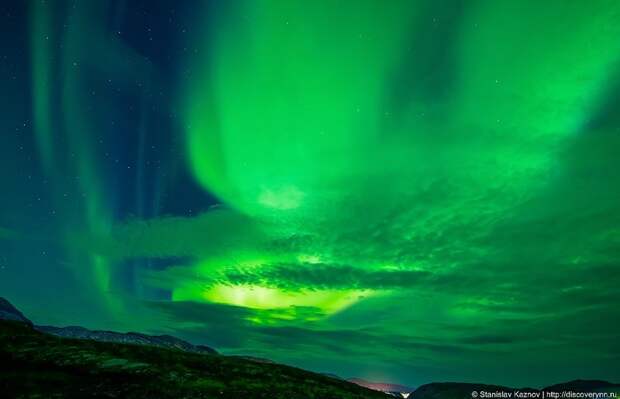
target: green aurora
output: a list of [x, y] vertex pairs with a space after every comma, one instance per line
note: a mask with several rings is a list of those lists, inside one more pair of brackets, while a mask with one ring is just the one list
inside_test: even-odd
[[[620, 3], [615, 1], [288, 1], [191, 2], [176, 39], [141, 48], [126, 30], [158, 29], [154, 21], [126, 29], [131, 7], [123, 2], [31, 2], [25, 10], [24, 33], [28, 67], [0, 85], [23, 101], [4, 101], [0, 178], [6, 191], [0, 204], [0, 289], [39, 323], [80, 324], [88, 327], [170, 333], [213, 346], [225, 353], [261, 356], [312, 370], [415, 385], [442, 380], [538, 386], [576, 378], [620, 379], [620, 116]], [[199, 205], [196, 212], [167, 212], [165, 204], [186, 201], [182, 185], [193, 185]], [[163, 68], [154, 54], [166, 45], [175, 63], [174, 74]], [[159, 126], [152, 114], [166, 113], [169, 123]], [[24, 135], [31, 135], [25, 150], [16, 152]], [[12, 131], [23, 122], [33, 121], [17, 135]], [[36, 184], [25, 181], [27, 172], [39, 176]], [[153, 13], [172, 4], [155, 2]]]

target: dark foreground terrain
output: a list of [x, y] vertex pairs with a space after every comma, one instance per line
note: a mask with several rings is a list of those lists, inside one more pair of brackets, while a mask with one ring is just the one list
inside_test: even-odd
[[523, 398], [536, 399], [578, 399], [588, 398], [593, 399], [620, 398], [620, 385], [598, 380], [576, 380], [543, 388], [541, 390], [529, 388], [514, 388], [503, 386], [468, 383], [432, 383], [421, 386], [414, 391], [410, 398], [421, 399], [455, 399], [478, 398], [494, 398], [517, 399]]
[[148, 346], [63, 338], [41, 333], [26, 323], [9, 320], [0, 320], [0, 398], [175, 398], [280, 398], [284, 399], [331, 398], [386, 398], [385, 394], [369, 390], [347, 382], [291, 367], [214, 354], [200, 354]]
[[[396, 385], [353, 379], [354, 384], [334, 376], [313, 373], [296, 368], [274, 363], [266, 359], [220, 355], [212, 348], [194, 345], [174, 337], [89, 330], [79, 327], [43, 327], [35, 325], [7, 300], [0, 298], [0, 398], [98, 398], [157, 399], [161, 398], [188, 399], [201, 398], [338, 399], [386, 399], [388, 393], [394, 397], [421, 399], [455, 399], [492, 397], [485, 394], [492, 394], [511, 399], [526, 397], [537, 399], [548, 398], [556, 399], [589, 398], [601, 399], [620, 398], [620, 385], [596, 380], [578, 380], [551, 386], [538, 390], [527, 388], [518, 389], [500, 386], [464, 383], [434, 383], [423, 385], [416, 389]], [[355, 384], [364, 384], [387, 393], [371, 390]], [[583, 396], [587, 393], [609, 394]], [[582, 396], [565, 396], [577, 392]]]

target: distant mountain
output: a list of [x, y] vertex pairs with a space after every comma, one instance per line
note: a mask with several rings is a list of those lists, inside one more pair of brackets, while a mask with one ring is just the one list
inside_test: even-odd
[[106, 331], [91, 330], [81, 327], [72, 326], [68, 327], [36, 326], [6, 299], [0, 297], [0, 320], [10, 320], [23, 322], [33, 327], [41, 332], [65, 338], [82, 339], [87, 339], [105, 342], [130, 344], [147, 345], [195, 353], [208, 354], [218, 353], [215, 350], [207, 346], [199, 345], [195, 345], [175, 337], [167, 335], [163, 335], [155, 336], [133, 332], [125, 333]]
[[604, 390], [610, 390], [616, 392], [620, 389], [620, 384], [614, 384], [606, 381], [596, 380], [575, 380], [569, 382], [552, 385], [548, 387], [543, 388], [544, 391], [562, 392], [563, 391], [586, 392], [600, 392]]
[[538, 393], [542, 391], [562, 393], [563, 392], [620, 392], [620, 385], [598, 380], [576, 380], [568, 382], [554, 385], [539, 390], [531, 388], [514, 388], [503, 386], [468, 383], [433, 383], [422, 385], [413, 392], [412, 397], [416, 399], [457, 399], [477, 397], [482, 398], [484, 393], [496, 393], [496, 397], [502, 397], [501, 394], [505, 393], [507, 398], [515, 398], [514, 392], [526, 393], [527, 392]]
[[79, 327], [36, 327], [7, 301], [0, 298], [0, 398], [83, 398], [186, 399], [237, 398], [302, 399], [312, 398], [331, 399], [382, 399], [386, 395], [353, 384], [289, 366], [269, 362], [265, 359], [218, 355], [211, 348], [196, 346], [170, 336], [152, 336], [135, 333], [125, 334], [107, 331], [93, 331]]
[[278, 364], [270, 364], [216, 354], [200, 354], [167, 349], [148, 345], [131, 345], [87, 339], [62, 339], [36, 330], [23, 322], [0, 320], [0, 398], [97, 398], [120, 399], [124, 398], [143, 399], [239, 399], [243, 398], [270, 399], [383, 399], [386, 395], [353, 384], [296, 368]]
[[420, 386], [413, 393], [413, 397], [416, 399], [448, 399], [457, 398], [461, 399], [474, 397], [473, 392], [479, 393], [482, 392], [511, 392], [515, 389], [503, 386], [469, 383], [463, 383], [449, 382], [447, 383], [431, 383]]
[[316, 398], [327, 399], [386, 399], [386, 393], [395, 397], [422, 399], [483, 398], [482, 393], [514, 393], [509, 398], [515, 398], [514, 392], [614, 392], [620, 396], [620, 385], [598, 380], [578, 380], [552, 385], [541, 390], [469, 383], [429, 383], [414, 389], [403, 385], [372, 382], [356, 378], [346, 381], [335, 375], [319, 374], [271, 362], [267, 359], [244, 356], [222, 356], [209, 347], [195, 345], [168, 335], [153, 336], [139, 333], [122, 333], [90, 330], [80, 327], [66, 327], [36, 326], [6, 299], [0, 297], [0, 391], [3, 397], [44, 397], [67, 398], [82, 397], [131, 398], [259, 398], [288, 399]]
[[84, 339], [88, 339], [105, 342], [156, 346], [169, 349], [173, 349], [196, 353], [205, 353], [212, 354], [217, 353], [214, 349], [201, 345], [195, 345], [175, 337], [168, 335], [160, 335], [156, 336], [133, 332], [121, 333], [109, 331], [91, 330], [82, 327], [74, 326], [64, 327], [42, 326], [35, 326], [35, 329], [45, 333], [65, 338]]
[[16, 308], [7, 300], [1, 297], [0, 298], [0, 320], [10, 320], [23, 322], [32, 326], [32, 322], [28, 319]]
[[346, 381], [351, 382], [364, 387], [378, 391], [391, 394], [394, 396], [398, 396], [406, 398], [414, 391], [414, 388], [409, 387], [397, 384], [378, 382], [371, 382], [363, 379], [357, 378], [351, 378]]

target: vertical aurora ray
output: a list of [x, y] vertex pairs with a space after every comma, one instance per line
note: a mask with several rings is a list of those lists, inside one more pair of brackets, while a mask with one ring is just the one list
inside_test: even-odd
[[[99, 234], [107, 234], [111, 223], [111, 215], [105, 200], [102, 175], [99, 169], [93, 137], [98, 128], [94, 123], [94, 110], [85, 93], [85, 83], [90, 62], [87, 58], [89, 44], [84, 41], [84, 31], [95, 31], [89, 16], [97, 13], [96, 8], [105, 4], [93, 2], [89, 5], [75, 5], [68, 16], [66, 28], [60, 35], [55, 35], [53, 24], [52, 6], [45, 2], [31, 2], [31, 38], [33, 69], [33, 105], [36, 136], [44, 169], [54, 182], [55, 189], [53, 193], [55, 208], [61, 209], [65, 217], [64, 235], [69, 238], [77, 226], [84, 226], [89, 231]], [[85, 254], [71, 250], [69, 244], [66, 249], [72, 252], [70, 263], [76, 265], [73, 269], [76, 276], [85, 287], [91, 287], [91, 297], [108, 311], [119, 312], [118, 302], [108, 295], [110, 291], [110, 265], [104, 257], [94, 254]], [[64, 143], [63, 153], [71, 155], [56, 162], [53, 157], [55, 146]], [[53, 88], [50, 76], [56, 72], [62, 73], [62, 79]], [[58, 124], [51, 119], [52, 112], [63, 112]], [[70, 195], [74, 205], [67, 209], [65, 203]], [[59, 51], [55, 45], [60, 40], [63, 44]], [[76, 190], [71, 180], [75, 179], [77, 183]], [[56, 96], [56, 88], [60, 90], [60, 95]], [[59, 100], [58, 106], [52, 104]]]
[[45, 170], [49, 171], [53, 162], [53, 146], [51, 111], [51, 99], [52, 89], [50, 76], [52, 72], [51, 55], [53, 40], [51, 26], [51, 16], [50, 5], [44, 2], [32, 2], [32, 6], [30, 22], [32, 29], [31, 36], [31, 44], [33, 99], [34, 127], [41, 161]]
[[[74, 244], [79, 241], [77, 230], [96, 236], [105, 236], [109, 234], [114, 223], [115, 212], [114, 193], [108, 182], [109, 171], [103, 166], [102, 139], [110, 134], [102, 125], [117, 112], [114, 104], [97, 100], [94, 87], [104, 81], [140, 83], [148, 76], [149, 66], [144, 60], [107, 33], [106, 18], [110, 5], [107, 1], [76, 2], [55, 11], [49, 3], [36, 1], [31, 3], [31, 44], [33, 91], [33, 108], [36, 139], [43, 168], [53, 182], [54, 207], [64, 218], [64, 224], [60, 228], [75, 276], [94, 300], [109, 317], [124, 317], [123, 300], [115, 294], [114, 279], [119, 267], [106, 256], [95, 252], [85, 252]], [[139, 127], [141, 138], [139, 145], [144, 147], [145, 126], [143, 120]], [[142, 192], [136, 195], [138, 214], [142, 214]], [[63, 30], [53, 29], [60, 18], [67, 18]], [[142, 180], [143, 165], [137, 165], [137, 178]], [[65, 156], [54, 159], [54, 149]], [[51, 77], [54, 73], [61, 78], [52, 83]], [[136, 185], [136, 190], [143, 190], [142, 181]], [[93, 52], [93, 42], [98, 46], [99, 52]], [[54, 111], [62, 114], [57, 118], [52, 118]], [[72, 206], [66, 205], [70, 197]], [[138, 164], [145, 160], [140, 158]]]

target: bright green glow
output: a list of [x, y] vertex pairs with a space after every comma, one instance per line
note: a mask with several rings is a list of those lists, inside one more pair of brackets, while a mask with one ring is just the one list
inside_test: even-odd
[[[275, 309], [295, 307], [313, 307], [319, 310], [324, 314], [332, 314], [344, 309], [363, 297], [367, 297], [373, 294], [373, 290], [335, 289], [315, 289], [300, 291], [285, 290], [253, 284], [230, 284], [225, 273], [228, 267], [233, 266], [238, 270], [248, 273], [252, 273], [264, 267], [268, 267], [278, 261], [276, 258], [253, 258], [251, 253], [235, 253], [234, 258], [228, 257], [206, 261], [193, 267], [194, 279], [183, 282], [174, 288], [172, 295], [173, 301], [207, 301], [215, 303], [223, 303], [255, 309]], [[300, 255], [299, 262], [307, 261], [316, 264], [320, 261], [317, 256]], [[278, 260], [286, 260], [285, 256]]]
[[[463, 29], [456, 58], [461, 73], [448, 99], [429, 110], [428, 104], [416, 100], [390, 105], [390, 80], [402, 61], [403, 51], [416, 28], [418, 7], [411, 2], [393, 2], [381, 8], [373, 0], [359, 3], [354, 14], [342, 19], [341, 5], [327, 2], [243, 3], [237, 10], [248, 22], [223, 21], [213, 43], [207, 43], [205, 61], [198, 60], [187, 97], [188, 157], [198, 181], [229, 204], [253, 215], [282, 210], [314, 215], [333, 201], [341, 201], [343, 187], [349, 191], [364, 185], [373, 176], [398, 174], [405, 177], [395, 189], [418, 192], [431, 168], [450, 161], [446, 173], [455, 174], [462, 195], [510, 183], [514, 189], [510, 196], [519, 196], [530, 190], [536, 175], [545, 172], [561, 139], [573, 133], [595, 107], [617, 56], [619, 43], [609, 27], [616, 17], [614, 4], [591, 10], [580, 4], [558, 6], [554, 3], [521, 5], [508, 2], [482, 2], [472, 7], [472, 14]], [[524, 46], [523, 36], [538, 38]], [[464, 167], [457, 171], [449, 166], [461, 162]], [[559, 64], [572, 66], [561, 70], [553, 69]], [[561, 28], [572, 20], [569, 32]]]
[[[192, 55], [178, 70], [187, 80], [179, 84], [179, 99], [171, 111], [180, 111], [183, 137], [163, 137], [162, 142], [185, 142], [182, 152], [171, 155], [183, 159], [199, 187], [218, 197], [224, 205], [195, 216], [163, 216], [147, 220], [115, 220], [114, 200], [123, 188], [105, 184], [108, 165], [101, 159], [100, 136], [126, 143], [105, 125], [117, 104], [91, 98], [88, 82], [112, 79], [134, 84], [150, 71], [118, 37], [105, 30], [108, 14], [102, 2], [75, 2], [62, 33], [62, 48], [42, 41], [53, 22], [44, 6], [32, 8], [33, 112], [41, 163], [61, 196], [66, 185], [78, 191], [64, 211], [59, 237], [67, 235], [68, 260], [79, 282], [114, 318], [130, 319], [127, 325], [203, 338], [223, 351], [251, 353], [321, 371], [372, 377], [373, 372], [413, 384], [437, 380], [465, 380], [522, 385], [547, 384], [575, 378], [616, 378], [619, 286], [620, 194], [617, 80], [620, 49], [620, 3], [613, 1], [387, 1], [242, 1], [211, 7], [203, 19], [195, 9], [196, 26], [208, 25], [209, 32], [184, 42]], [[121, 306], [124, 289], [113, 284], [117, 266], [136, 259], [174, 258], [178, 266], [135, 271], [140, 284], [169, 294], [172, 301], [153, 305], [137, 295], [135, 306]], [[168, 176], [167, 201], [177, 200], [174, 170]], [[2, 243], [16, 243], [14, 231], [0, 229]], [[52, 105], [62, 109], [62, 116], [53, 118]], [[137, 163], [151, 150], [140, 147]], [[150, 135], [144, 124], [135, 135]], [[138, 193], [153, 182], [137, 183]]]
[[195, 176], [206, 188], [216, 193], [227, 203], [252, 214], [263, 214], [272, 210], [302, 211], [325, 205], [326, 201], [335, 199], [330, 191], [361, 169], [366, 161], [363, 156], [368, 151], [385, 110], [381, 103], [388, 74], [396, 65], [411, 22], [411, 6], [399, 2], [379, 7], [375, 1], [359, 1], [355, 15], [342, 19], [340, 6], [326, 2], [311, 3], [270, 1], [263, 3], [242, 3], [238, 12], [249, 17], [250, 23], [241, 25], [233, 21], [224, 22], [213, 43], [206, 43], [211, 50], [207, 56], [207, 62], [215, 50], [216, 58], [211, 68], [199, 69], [187, 97], [188, 153]]
[[[197, 180], [228, 204], [251, 215], [290, 220], [303, 220], [307, 228], [312, 229], [311, 217], [332, 201], [341, 201], [341, 187], [365, 172], [367, 160], [363, 157], [370, 151], [385, 111], [381, 104], [388, 75], [397, 64], [413, 15], [410, 4], [397, 3], [379, 7], [375, 1], [359, 2], [355, 15], [342, 19], [340, 6], [325, 2], [311, 3], [271, 1], [261, 4], [251, 2], [240, 6], [239, 12], [249, 15], [252, 22], [242, 26], [230, 21], [208, 46], [215, 50], [217, 56], [211, 69], [198, 71], [197, 82], [206, 82], [204, 86], [192, 84], [187, 98], [188, 155]], [[314, 306], [330, 314], [358, 300], [361, 292], [325, 290], [311, 293], [281, 293], [268, 287], [226, 287], [214, 286], [203, 296], [210, 300], [254, 307]], [[382, 28], [377, 30], [377, 21], [383, 22]]]
[[499, 185], [507, 182], [520, 191], [531, 191], [535, 186], [532, 176], [553, 166], [557, 151], [565, 140], [580, 129], [600, 104], [600, 99], [607, 89], [606, 84], [618, 59], [619, 42], [614, 35], [617, 16], [617, 4], [602, 1], [597, 7], [588, 7], [584, 4], [551, 2], [490, 2], [479, 3], [471, 9], [471, 22], [462, 32], [460, 48], [458, 52], [462, 77], [454, 92], [454, 124], [476, 128], [475, 141], [481, 148], [471, 160], [491, 164], [479, 170], [486, 186], [492, 181]]
[[[280, 239], [280, 234], [310, 234], [309, 248], [293, 248], [291, 252], [314, 250], [334, 263], [352, 265], [364, 270], [389, 270], [372, 264], [398, 265], [403, 270], [448, 270], [454, 260], [433, 257], [431, 236], [448, 234], [461, 226], [478, 225], [471, 233], [472, 241], [489, 233], [500, 215], [529, 200], [547, 184], [560, 149], [595, 110], [620, 48], [613, 23], [619, 7], [613, 3], [593, 9], [588, 5], [578, 4], [482, 2], [472, 5], [459, 32], [458, 46], [452, 54], [458, 73], [446, 98], [430, 103], [419, 95], [417, 77], [402, 76], [411, 84], [409, 97], [394, 99], [394, 74], [408, 65], [413, 72], [430, 50], [425, 48], [418, 27], [427, 23], [420, 3], [394, 2], [379, 7], [375, 1], [356, 2], [355, 11], [343, 17], [341, 3], [323, 2], [242, 2], [235, 7], [235, 16], [244, 16], [242, 22], [232, 17], [221, 21], [214, 36], [194, 60], [185, 100], [188, 160], [198, 182], [236, 210], [281, 226], [274, 238]], [[464, 241], [457, 250], [474, 258], [488, 256], [489, 250]], [[233, 287], [224, 295], [219, 288], [207, 298], [239, 304]], [[438, 183], [448, 187], [445, 193], [432, 193]], [[403, 251], [411, 246], [430, 246], [426, 249]], [[232, 266], [225, 261], [211, 270]]]
[[326, 290], [307, 292], [289, 292], [261, 286], [245, 285], [229, 286], [220, 284], [210, 287], [203, 292], [195, 293], [182, 289], [174, 291], [173, 300], [180, 301], [186, 300], [201, 301], [206, 300], [210, 302], [230, 304], [256, 309], [269, 309], [286, 308], [294, 306], [302, 306], [315, 307], [326, 313], [332, 313], [342, 310], [356, 301], [361, 297], [368, 294], [368, 292], [359, 290]]
[[[605, 83], [613, 72], [610, 68], [617, 61], [620, 44], [614, 34], [618, 6], [613, 2], [601, 2], [595, 7], [588, 7], [584, 4], [549, 2], [542, 3], [484, 2], [472, 8], [474, 22], [464, 30], [460, 52], [462, 72], [465, 78], [455, 94], [459, 112], [466, 121], [474, 122], [491, 131], [499, 130], [513, 140], [521, 138], [528, 144], [533, 140], [537, 143], [550, 141], [545, 136], [566, 136], [580, 127], [599, 103], [600, 96], [606, 90]], [[479, 110], [489, 110], [481, 117]]]

